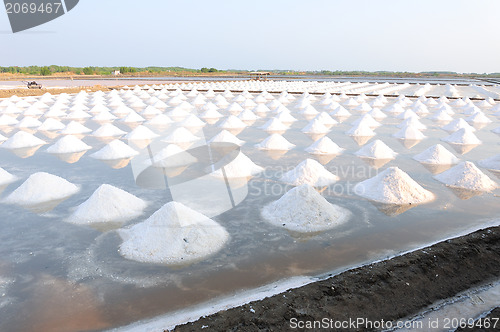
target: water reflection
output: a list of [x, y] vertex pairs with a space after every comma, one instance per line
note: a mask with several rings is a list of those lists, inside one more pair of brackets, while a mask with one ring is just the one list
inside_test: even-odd
[[38, 145], [40, 146], [23, 148], [12, 149], [8, 150], [10, 151], [18, 157], [24, 159], [31, 157], [44, 145]]
[[480, 145], [478, 144], [462, 144], [448, 143], [456, 152], [462, 155], [463, 155], [471, 151], [478, 146]]

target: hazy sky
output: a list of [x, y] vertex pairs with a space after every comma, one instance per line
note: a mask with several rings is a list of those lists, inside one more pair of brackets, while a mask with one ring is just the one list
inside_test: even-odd
[[347, 0], [343, 1], [325, 0], [254, 0], [250, 1], [236, 0], [148, 0], [80, 0], [79, 4], [67, 14], [51, 22], [24, 32], [12, 34], [5, 10], [0, 10], [0, 66], [23, 65], [118, 66], [180, 66], [193, 68], [212, 67], [225, 69], [369, 70], [418, 71], [447, 70], [461, 72], [500, 72], [500, 0]]

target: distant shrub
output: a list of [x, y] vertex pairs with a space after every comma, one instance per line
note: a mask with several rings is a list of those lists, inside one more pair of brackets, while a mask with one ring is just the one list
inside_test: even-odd
[[50, 71], [49, 67], [43, 67], [40, 69], [40, 73], [42, 76], [46, 76], [51, 75], [51, 71]]
[[83, 73], [86, 75], [93, 75], [95, 71], [94, 72], [94, 68], [90, 67], [86, 67], [84, 68], [83, 69]]

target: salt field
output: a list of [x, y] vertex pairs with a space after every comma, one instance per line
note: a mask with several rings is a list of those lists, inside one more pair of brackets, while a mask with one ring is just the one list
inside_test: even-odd
[[406, 82], [282, 80], [266, 81], [213, 81], [128, 86], [107, 92], [0, 98], [0, 330], [16, 331], [58, 329], [64, 331], [112, 329], [187, 308], [296, 277], [319, 277], [402, 253], [485, 226], [500, 215], [500, 138], [500, 85]]

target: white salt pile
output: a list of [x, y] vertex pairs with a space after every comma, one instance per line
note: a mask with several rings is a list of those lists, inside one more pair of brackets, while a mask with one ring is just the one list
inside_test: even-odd
[[28, 116], [24, 118], [16, 124], [16, 127], [19, 128], [34, 128], [38, 127], [43, 124], [42, 123], [36, 119]]
[[131, 158], [137, 155], [139, 153], [126, 144], [119, 140], [114, 140], [108, 144], [98, 151], [89, 156], [99, 160], [111, 160], [126, 159]]
[[264, 130], [268, 132], [272, 132], [274, 131], [278, 132], [282, 131], [286, 131], [289, 127], [276, 118], [270, 118], [265, 124], [260, 127], [259, 128]]
[[185, 143], [194, 142], [199, 140], [199, 137], [198, 137], [194, 135], [184, 127], [181, 127], [176, 129], [169, 135], [164, 139], [161, 141], [168, 143]]
[[402, 128], [397, 132], [393, 135], [393, 137], [401, 139], [416, 140], [420, 140], [425, 138], [426, 137], [422, 132], [421, 134], [420, 130], [415, 127], [410, 125]]
[[383, 119], [387, 118], [387, 115], [384, 113], [378, 108], [373, 108], [370, 112], [366, 113], [372, 116], [372, 118], [377, 119]]
[[330, 111], [330, 115], [338, 117], [347, 117], [351, 116], [351, 114], [348, 110], [341, 106], [339, 106], [331, 112]]
[[147, 121], [146, 124], [154, 126], [166, 126], [172, 123], [173, 122], [171, 118], [164, 114], [160, 114]]
[[338, 124], [338, 121], [337, 121], [330, 116], [327, 112], [321, 112], [321, 113], [317, 115], [314, 119], [317, 120], [321, 121], [319, 122], [326, 126], [333, 126]]
[[248, 126], [239, 118], [233, 115], [230, 115], [224, 120], [219, 124], [219, 127], [225, 129], [242, 129]]
[[18, 149], [25, 148], [34, 147], [42, 145], [47, 144], [46, 142], [29, 133], [23, 131], [19, 131], [11, 137], [0, 146], [1, 148], [10, 149]]
[[17, 177], [4, 170], [3, 168], [0, 168], [0, 186], [4, 186], [11, 183], [15, 182], [17, 179]]
[[267, 150], [272, 150], [287, 151], [293, 149], [295, 146], [295, 144], [292, 144], [281, 135], [277, 134], [272, 134], [260, 143], [255, 145], [258, 149]]
[[480, 161], [478, 163], [480, 166], [491, 170], [500, 171], [500, 154]]
[[359, 123], [359, 124], [354, 126], [345, 133], [350, 136], [366, 137], [370, 137], [375, 135], [375, 132], [367, 125], [363, 123]]
[[66, 135], [61, 138], [54, 144], [47, 149], [47, 153], [59, 154], [72, 153], [76, 153], [86, 151], [91, 149], [92, 147], [88, 145], [81, 140], [74, 136], [70, 135]]
[[459, 188], [477, 191], [491, 191], [499, 186], [471, 162], [465, 161], [440, 174], [434, 176], [435, 179], [451, 187]]
[[234, 135], [228, 131], [226, 130], [222, 130], [222, 131], [213, 137], [209, 142], [211, 143], [224, 142], [229, 143], [233, 143], [239, 146], [243, 145], [245, 143], [244, 141], [239, 139]]
[[374, 119], [370, 114], [366, 114], [364, 115], [352, 123], [352, 125], [356, 126], [357, 125], [365, 125], [371, 128], [376, 128], [382, 125]]
[[202, 113], [201, 113], [199, 117], [203, 119], [218, 119], [222, 117], [223, 117], [223, 115], [215, 109], [207, 109], [207, 110]]
[[5, 114], [4, 114], [0, 116], [0, 126], [10, 126], [15, 125], [20, 122], [15, 118], [9, 115]]
[[315, 142], [307, 148], [304, 150], [312, 154], [323, 155], [336, 155], [342, 153], [345, 149], [341, 148], [328, 137], [325, 136]]
[[472, 115], [466, 118], [466, 122], [467, 121], [474, 124], [485, 124], [493, 122], [482, 112], [480, 110]]
[[129, 140], [148, 140], [153, 139], [159, 137], [159, 136], [148, 128], [142, 125], [138, 125], [134, 130], [127, 134], [124, 138], [128, 139]]
[[91, 119], [96, 122], [109, 122], [114, 120], [118, 118], [112, 114], [108, 111], [103, 111], [97, 114], [93, 117]]
[[363, 147], [354, 154], [361, 157], [376, 159], [395, 159], [398, 154], [394, 151], [381, 140], [376, 140], [371, 143]]
[[145, 119], [134, 111], [131, 111], [127, 116], [122, 119], [122, 122], [127, 123], [131, 123], [144, 122], [145, 120]]
[[447, 122], [453, 120], [453, 119], [448, 113], [444, 111], [440, 111], [435, 113], [428, 119], [431, 119], [440, 122]]
[[92, 136], [97, 137], [118, 137], [123, 135], [127, 133], [126, 132], [122, 130], [111, 124], [104, 124], [99, 128], [92, 133]]
[[40, 131], [54, 131], [61, 130], [65, 128], [65, 125], [61, 122], [55, 119], [51, 118], [47, 119], [37, 128]]
[[374, 177], [358, 183], [354, 188], [356, 194], [373, 201], [388, 204], [414, 204], [425, 203], [434, 200], [434, 194], [424, 189], [406, 173], [397, 167], [390, 167], [385, 170]]
[[325, 126], [320, 119], [316, 118], [312, 120], [302, 129], [302, 132], [312, 134], [323, 134], [327, 133], [331, 130]]
[[351, 216], [350, 211], [339, 206], [330, 203], [311, 186], [307, 184], [303, 184], [290, 190], [278, 200], [269, 204], [263, 208], [262, 213], [263, 218], [272, 224], [279, 227], [283, 227], [291, 231], [300, 232], [317, 232], [322, 231], [336, 227], [348, 221]]
[[399, 128], [409, 127], [410, 126], [419, 130], [424, 130], [428, 127], [423, 124], [416, 118], [412, 117], [406, 119], [400, 124], [396, 126]]
[[110, 222], [124, 222], [136, 218], [142, 214], [147, 205], [144, 201], [129, 193], [113, 186], [107, 184], [103, 184], [92, 194], [90, 198], [77, 207], [67, 221], [76, 224], [84, 224]]
[[73, 121], [71, 121], [60, 133], [64, 135], [70, 135], [83, 134], [92, 132], [92, 130], [77, 122]]
[[4, 136], [0, 134], [0, 142], [3, 142], [7, 140], [7, 137]]
[[450, 132], [454, 132], [460, 129], [464, 128], [468, 128], [472, 131], [476, 131], [476, 129], [474, 128], [465, 121], [464, 119], [460, 118], [454, 120], [448, 124], [442, 127], [443, 130]]
[[229, 234], [220, 224], [178, 202], [169, 202], [145, 221], [135, 225], [128, 229], [121, 229], [119, 233], [123, 241], [120, 247], [120, 254], [129, 259], [142, 262], [168, 264], [186, 264], [203, 259], [219, 251], [229, 239]]
[[197, 162], [197, 158], [196, 158], [178, 146], [174, 144], [169, 144], [169, 145], [153, 156], [153, 166], [160, 168], [173, 168], [186, 166]]
[[[256, 164], [240, 151], [237, 157], [231, 162], [224, 166], [226, 177], [231, 178], [244, 178], [253, 176], [262, 172], [264, 169]], [[214, 172], [210, 173], [214, 176], [219, 178], [223, 178], [225, 176], [220, 168]]]
[[296, 121], [298, 120], [289, 113], [290, 112], [284, 111], [280, 111], [276, 116], [275, 118], [285, 124], [289, 124]]
[[435, 144], [437, 145], [432, 146], [420, 153], [414, 156], [413, 159], [420, 162], [425, 164], [442, 165], [450, 165], [458, 163], [459, 159], [452, 153], [440, 144]]
[[258, 116], [254, 114], [251, 110], [243, 110], [238, 116], [239, 119], [243, 121], [254, 121], [259, 118]]
[[477, 145], [482, 143], [473, 132], [470, 128], [463, 128], [458, 130], [452, 134], [444, 138], [441, 140], [449, 143], [465, 145]]
[[206, 123], [199, 119], [196, 115], [192, 114], [190, 115], [179, 124], [182, 126], [188, 128], [200, 128], [206, 125]]
[[33, 174], [19, 187], [7, 197], [3, 201], [3, 203], [11, 204], [15, 204], [23, 206], [31, 206], [57, 200], [64, 199], [76, 193], [80, 190], [79, 187], [58, 176], [42, 172], [38, 172]]
[[304, 184], [308, 184], [315, 187], [320, 187], [327, 186], [336, 182], [340, 179], [338, 177], [330, 172], [323, 166], [318, 162], [312, 159], [306, 159], [298, 165], [292, 170], [284, 174], [280, 179], [282, 182], [297, 186]]

